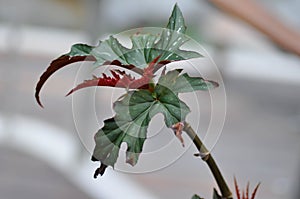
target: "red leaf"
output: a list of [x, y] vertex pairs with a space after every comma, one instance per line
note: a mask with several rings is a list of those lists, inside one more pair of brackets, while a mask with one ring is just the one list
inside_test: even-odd
[[258, 183], [253, 192], [251, 196], [251, 199], [254, 199], [256, 195], [258, 189], [260, 185], [260, 183]]
[[[62, 55], [62, 56], [55, 60], [51, 62], [50, 66], [47, 69], [41, 76], [38, 82], [36, 87], [35, 96], [36, 100], [41, 107], [43, 107], [42, 103], [41, 103], [39, 95], [42, 88], [45, 83], [50, 76], [63, 67], [72, 63], [83, 61], [96, 61], [96, 59], [92, 56], [74, 56], [72, 57], [68, 55]], [[128, 69], [133, 71], [139, 74], [143, 74], [143, 70], [132, 65], [125, 65], [121, 63], [121, 62], [117, 60], [112, 60], [114, 61], [108, 61], [102, 64], [105, 65], [113, 65]]]
[[41, 103], [39, 96], [41, 89], [49, 77], [54, 73], [65, 66], [70, 64], [73, 63], [81, 61], [96, 61], [96, 59], [92, 56], [77, 56], [71, 57], [67, 55], [62, 55], [62, 56], [55, 60], [51, 62], [50, 66], [47, 69], [41, 76], [37, 84], [35, 92], [35, 96], [36, 100], [41, 107], [43, 107], [43, 105]]
[[237, 197], [237, 199], [241, 199], [240, 196], [240, 192], [235, 176], [234, 178], [234, 183]]
[[[151, 79], [144, 77], [139, 78], [141, 79], [136, 79], [122, 71], [116, 70], [111, 70], [112, 77], [108, 76], [104, 73], [101, 75], [104, 77], [94, 77], [94, 78], [90, 80], [86, 80], [82, 83], [78, 85], [69, 92], [66, 96], [67, 96], [73, 93], [78, 90], [89, 87], [98, 86], [118, 87], [121, 88], [135, 89], [139, 88], [143, 89], [147, 89], [149, 88], [148, 84], [150, 80]], [[121, 78], [120, 74], [121, 75], [123, 76]]]
[[122, 64], [119, 60], [115, 60], [111, 61], [107, 61], [102, 64], [105, 65], [112, 65], [121, 67], [135, 72], [138, 74], [142, 75], [143, 74], [143, 70], [134, 66], [135, 65], [126, 65]]
[[[160, 57], [159, 55], [157, 58], [156, 58], [143, 70], [142, 77], [138, 79], [136, 79], [127, 74], [123, 71], [117, 70], [111, 70], [112, 77], [108, 77], [105, 73], [102, 73], [103, 77], [94, 77], [94, 78], [90, 80], [86, 80], [82, 83], [78, 85], [69, 92], [66, 96], [70, 95], [74, 92], [83, 88], [95, 86], [101, 86], [118, 87], [132, 89], [149, 89], [149, 83], [152, 79], [154, 76], [153, 72], [154, 68], [157, 64], [156, 63]], [[115, 65], [125, 67], [131, 67], [131, 65], [122, 65], [119, 61], [115, 60], [115, 61], [108, 63], [110, 62], [105, 62], [105, 64]], [[122, 75], [122, 77], [119, 76]]]
[[[150, 62], [148, 66], [144, 69], [142, 77], [138, 79], [134, 80], [128, 84], [128, 88], [133, 89], [142, 88], [147, 89], [149, 87], [149, 83], [152, 79], [154, 76], [154, 67], [158, 64], [156, 64], [160, 57], [161, 56], [157, 56], [152, 62]], [[123, 81], [122, 79], [121, 81]]]
[[[249, 196], [249, 182], [248, 182], [246, 187], [246, 191], [244, 191], [246, 192], [242, 191], [242, 199], [250, 199]], [[237, 199], [241, 199], [240, 191], [235, 177], [234, 178], [234, 182], [237, 198]], [[258, 183], [253, 192], [251, 196], [251, 199], [254, 199], [258, 189], [260, 185], [260, 183]]]
[[[66, 96], [67, 96], [78, 90], [88, 87], [99, 86], [119, 87], [127, 87], [120, 80], [121, 78], [115, 71], [111, 70], [112, 77], [107, 76], [104, 72], [103, 75], [102, 73], [103, 77], [94, 77], [94, 78], [90, 80], [86, 80], [82, 83], [78, 85], [69, 92]], [[131, 79], [124, 74], [123, 78], [127, 77], [126, 78], [132, 81], [132, 77]]]
[[249, 183], [248, 181], [246, 188], [246, 199], [249, 199]]

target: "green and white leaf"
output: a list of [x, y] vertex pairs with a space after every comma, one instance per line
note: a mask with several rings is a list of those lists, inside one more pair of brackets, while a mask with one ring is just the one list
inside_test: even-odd
[[183, 15], [180, 9], [177, 4], [175, 4], [167, 26], [162, 32], [162, 34], [159, 41], [156, 43], [155, 48], [158, 49], [163, 50], [162, 57], [161, 55], [161, 60], [170, 60], [174, 61], [185, 60], [200, 57], [203, 56], [198, 53], [193, 51], [189, 51], [181, 50], [180, 47], [190, 39], [184, 35], [186, 31], [186, 27]]
[[164, 75], [162, 75], [158, 81], [158, 85], [156, 87], [157, 90], [161, 89], [165, 89], [166, 87], [174, 93], [182, 93], [191, 92], [199, 90], [203, 90], [204, 91], [215, 88], [219, 85], [215, 82], [206, 80], [200, 77], [191, 77], [187, 74], [188, 73], [180, 74], [182, 70], [178, 69], [179, 70], [174, 70], [170, 71]]
[[172, 13], [169, 19], [169, 21], [167, 27], [169, 29], [176, 31], [176, 32], [185, 33], [186, 29], [186, 28], [183, 15], [180, 9], [176, 3], [173, 9]]
[[92, 46], [90, 46], [86, 44], [75, 44], [73, 45], [72, 46], [70, 52], [67, 54], [66, 55], [71, 57], [80, 56], [89, 56], [91, 55], [91, 51], [92, 51], [94, 47]]
[[102, 41], [99, 42], [98, 47], [97, 45], [91, 53], [96, 59], [97, 60], [96, 64], [98, 65], [102, 65], [104, 62], [109, 61], [118, 60], [123, 64], [130, 64], [131, 60], [127, 60], [127, 58], [126, 54], [128, 53], [129, 49], [123, 46], [117, 39], [112, 36], [110, 36], [109, 39]]
[[163, 94], [159, 91], [155, 91], [152, 93], [147, 90], [141, 90], [128, 92], [122, 99], [114, 103], [114, 109], [116, 113], [115, 117], [104, 121], [104, 127], [96, 133], [95, 138], [96, 145], [94, 151], [93, 156], [103, 164], [113, 167], [117, 160], [122, 142], [127, 144], [126, 162], [132, 165], [137, 163], [139, 156], [142, 151], [144, 143], [147, 137], [147, 129], [150, 121], [153, 116], [159, 113], [164, 115], [166, 125], [170, 127], [174, 124], [185, 120], [186, 116], [190, 111], [186, 104], [179, 99], [174, 93], [167, 89], [165, 89]]
[[190, 39], [184, 35], [186, 28], [183, 16], [179, 8], [176, 3], [173, 10], [167, 26], [167, 28], [163, 29], [161, 35], [143, 34], [135, 34], [131, 36], [131, 40], [132, 46], [130, 49], [125, 47], [115, 38], [111, 36], [106, 40], [99, 43], [99, 45], [95, 47], [91, 53], [97, 60], [96, 65], [102, 65], [106, 61], [110, 61], [117, 60], [124, 64], [129, 65], [133, 65], [139, 68], [145, 68], [155, 57], [161, 56], [159, 60], [160, 61], [166, 60], [173, 61], [187, 60], [188, 59], [201, 57], [202, 55], [196, 52], [192, 51], [188, 51], [179, 49]]

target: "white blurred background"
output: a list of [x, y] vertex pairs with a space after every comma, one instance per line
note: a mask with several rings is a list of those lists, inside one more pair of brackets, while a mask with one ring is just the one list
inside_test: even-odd
[[[192, 147], [180, 158], [167, 168], [147, 174], [126, 174], [110, 170], [102, 177], [96, 180], [91, 177], [97, 165], [89, 161], [90, 155], [80, 141], [73, 119], [71, 98], [63, 98], [73, 85], [79, 65], [75, 64], [58, 72], [47, 83], [41, 93], [45, 108], [41, 109], [34, 100], [34, 89], [39, 77], [53, 59], [69, 51], [70, 46], [75, 43], [97, 44], [99, 38], [133, 28], [152, 26], [164, 27], [174, 4], [178, 2], [186, 21], [189, 36], [204, 45], [218, 66], [223, 76], [227, 97], [227, 115], [222, 135], [213, 151], [216, 160], [233, 190], [233, 176], [237, 177], [241, 187], [245, 187], [248, 180], [253, 187], [258, 181], [262, 183], [256, 198], [266, 199], [299, 198], [300, 169], [300, 59], [295, 55], [282, 51], [265, 36], [253, 28], [235, 18], [230, 17], [206, 1], [196, 0], [161, 1], [155, 0], [109, 0], [25, 0], [0, 0], [0, 160], [0, 198], [7, 199], [88, 198], [119, 199], [172, 198], [176, 199], [189, 198], [196, 193], [206, 198], [211, 198], [212, 188], [216, 186], [209, 171], [204, 163], [192, 155], [196, 150]], [[296, 0], [264, 0], [259, 2], [284, 23], [300, 32], [300, 2]], [[101, 107], [101, 103], [108, 104], [110, 92], [106, 92], [97, 106], [105, 119], [113, 114], [110, 106]], [[82, 120], [86, 121], [88, 130], [89, 121], [84, 112], [86, 104], [82, 101]], [[209, 115], [204, 113], [203, 120], [207, 120]], [[86, 137], [93, 143], [93, 137]]]

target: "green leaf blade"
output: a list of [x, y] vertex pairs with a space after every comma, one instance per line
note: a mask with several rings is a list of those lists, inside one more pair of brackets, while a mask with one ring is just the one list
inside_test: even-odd
[[104, 62], [109, 61], [117, 60], [126, 65], [132, 65], [138, 68], [144, 69], [152, 60], [158, 56], [160, 56], [159, 61], [169, 60], [170, 61], [177, 61], [189, 59], [194, 58], [202, 57], [202, 55], [194, 51], [190, 51], [179, 49], [190, 39], [183, 34], [186, 32], [186, 28], [184, 20], [183, 15], [177, 4], [174, 7], [168, 23], [166, 28], [162, 30], [161, 35], [143, 34], [136, 33], [130, 37], [132, 45], [130, 49], [123, 46], [118, 40], [118, 39], [112, 36], [108, 39], [99, 43], [99, 44], [91, 53], [97, 60], [96, 65], [102, 65]]
[[203, 56], [199, 53], [192, 51], [181, 50], [180, 47], [188, 41], [189, 41], [189, 38], [185, 35], [186, 29], [186, 27], [183, 15], [180, 9], [176, 3], [168, 22], [166, 29], [163, 30], [159, 41], [156, 43], [155, 48], [160, 50], [163, 52], [160, 60], [168, 60], [175, 61], [186, 60], [188, 59], [201, 57]]
[[[137, 34], [139, 35], [134, 35], [131, 37], [132, 45], [133, 45], [132, 49], [135, 49], [135, 55], [141, 55], [135, 57], [142, 59], [139, 61], [139, 65], [141, 65], [149, 63], [159, 55], [159, 53], [157, 52], [152, 52], [153, 48], [154, 45], [158, 38], [157, 37], [157, 36], [150, 34]], [[130, 56], [134, 56], [134, 55], [130, 55]]]
[[180, 75], [180, 74], [182, 70], [173, 70], [166, 73], [167, 74], [161, 76], [158, 82], [158, 85], [156, 89], [165, 89], [162, 87], [166, 87], [169, 89], [174, 93], [181, 93], [192, 92], [200, 90], [205, 91], [218, 87], [218, 83], [213, 81], [202, 79], [204, 78], [198, 77], [192, 77], [190, 76], [186, 73]]
[[180, 100], [176, 94], [166, 88], [163, 92], [157, 91], [155, 95], [151, 92], [147, 90], [130, 91], [120, 100], [114, 103], [114, 109], [116, 113], [115, 117], [105, 120], [103, 128], [96, 133], [95, 138], [96, 145], [93, 153], [93, 157], [105, 165], [114, 167], [118, 157], [120, 148], [122, 143], [126, 143], [127, 147], [126, 154], [126, 162], [134, 166], [138, 161], [139, 156], [143, 149], [144, 143], [147, 137], [147, 128], [152, 117], [159, 113], [164, 115], [166, 125], [169, 127], [179, 122], [184, 121], [186, 116], [190, 111], [186, 104]]
[[196, 194], [190, 199], [205, 199], [203, 198], [202, 198]]
[[186, 28], [183, 15], [178, 5], [176, 3], [174, 7], [168, 23], [167, 28], [181, 33], [185, 33], [186, 29]]
[[200, 90], [204, 91], [212, 89], [218, 87], [218, 83], [214, 82], [215, 81], [206, 80], [200, 77], [191, 77], [186, 73], [184, 74], [179, 76], [173, 88], [176, 92], [180, 93], [191, 92]]
[[169, 128], [176, 123], [184, 121], [187, 115], [190, 111], [189, 107], [183, 102], [181, 101], [176, 93], [174, 93], [169, 89], [165, 87], [165, 88], [157, 90], [156, 88], [155, 92], [158, 97], [158, 108], [157, 106], [158, 111], [164, 115], [164, 119], [167, 127], [169, 127]]
[[[98, 131], [95, 137], [96, 146], [94, 150], [93, 156], [102, 163], [113, 167], [117, 160], [117, 159], [121, 145], [123, 142], [127, 144], [126, 161], [133, 166], [137, 163], [139, 155], [142, 151], [143, 145], [146, 138], [147, 128], [151, 118], [149, 116], [149, 111], [147, 111], [152, 105], [154, 101], [151, 95], [148, 91], [139, 91], [129, 92], [122, 100], [118, 101], [114, 104], [114, 109], [116, 112], [116, 116], [108, 120], [104, 121], [104, 127]], [[142, 99], [144, 99], [143, 107], [135, 107], [140, 104]], [[101, 150], [107, 148], [111, 151]]]
[[65, 55], [67, 55], [71, 57], [78, 56], [90, 56], [92, 51], [95, 48], [92, 46], [90, 46], [86, 44], [75, 44], [71, 47], [71, 51], [70, 52]]
[[107, 61], [111, 61], [116, 60], [120, 61], [123, 64], [129, 64], [129, 63], [124, 55], [130, 50], [128, 49], [121, 44], [117, 39], [112, 36], [110, 36], [109, 39], [99, 42], [98, 47], [97, 45], [91, 53], [97, 60], [96, 65], [101, 65]]

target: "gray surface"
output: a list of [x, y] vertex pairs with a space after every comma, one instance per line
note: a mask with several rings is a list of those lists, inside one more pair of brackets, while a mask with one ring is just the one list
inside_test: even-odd
[[88, 199], [90, 198], [76, 187], [69, 182], [63, 175], [47, 165], [47, 164], [24, 153], [20, 151], [13, 150], [6, 147], [0, 147], [0, 194], [0, 199], [15, 199], [19, 198], [26, 199], [52, 199], [56, 198], [63, 199]]
[[[90, 198], [87, 194], [83, 193], [78, 187], [74, 185], [61, 173], [40, 160], [36, 159], [25, 153], [7, 148], [5, 143], [0, 149], [0, 198], [7, 199], [13, 199], [22, 198], [27, 199], [54, 198], [75, 199]], [[13, 55], [1, 54], [1, 61], [0, 74], [1, 84], [0, 92], [1, 100], [0, 109], [1, 115], [7, 117], [9, 125], [18, 125], [8, 119], [14, 114], [37, 118], [44, 118], [43, 120], [51, 122], [50, 118], [54, 119], [53, 123], [61, 121], [61, 126], [64, 127], [68, 124], [68, 119], [63, 114], [59, 114], [58, 109], [53, 107], [51, 112], [44, 111], [35, 104], [33, 96], [33, 91], [34, 85], [37, 80], [37, 76], [40, 71], [36, 71], [37, 67], [47, 63], [38, 59], [33, 62], [33, 58], [25, 58], [21, 56], [14, 60]], [[24, 61], [25, 64], [20, 64]]]

